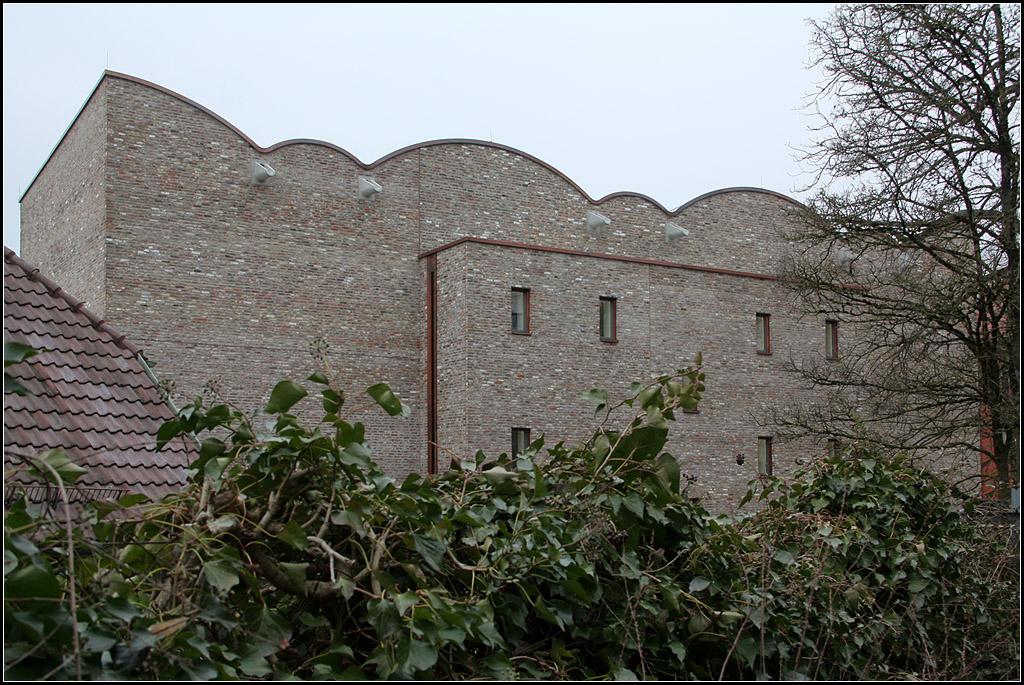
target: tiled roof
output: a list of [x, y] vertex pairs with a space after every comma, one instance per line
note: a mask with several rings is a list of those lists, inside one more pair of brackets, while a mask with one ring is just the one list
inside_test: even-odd
[[140, 350], [39, 271], [4, 246], [4, 340], [25, 343], [42, 352], [4, 370], [26, 389], [29, 395], [4, 395], [4, 451], [5, 495], [13, 492], [12, 481], [22, 482], [35, 501], [56, 494], [27, 473], [21, 457], [52, 448], [61, 448], [73, 462], [88, 470], [69, 493], [72, 501], [115, 498], [130, 491], [156, 497], [182, 488], [192, 445], [178, 438], [156, 453], [155, 436], [160, 426], [175, 415], [161, 394], [156, 381], [142, 360]]

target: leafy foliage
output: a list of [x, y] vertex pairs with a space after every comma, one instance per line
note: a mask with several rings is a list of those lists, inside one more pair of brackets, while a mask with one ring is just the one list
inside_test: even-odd
[[40, 351], [26, 344], [12, 341], [5, 341], [4, 346], [4, 394], [10, 393], [22, 395], [28, 394], [25, 388], [12, 376], [6, 372], [7, 367], [21, 362], [39, 353]]
[[[271, 394], [267, 427], [224, 404], [205, 408], [198, 399], [161, 431], [161, 439], [188, 432], [201, 444], [191, 488], [139, 512], [137, 498], [93, 505], [92, 518], [69, 543], [63, 530], [24, 502], [10, 509], [5, 524], [5, 678], [354, 679], [566, 679], [941, 676], [1013, 676], [999, 671], [1010, 605], [990, 602], [994, 589], [1013, 595], [1013, 578], [982, 579], [967, 562], [978, 541], [940, 481], [919, 472], [905, 461], [870, 457], [820, 462], [793, 482], [762, 480], [759, 510], [735, 523], [713, 517], [680, 491], [679, 462], [663, 450], [674, 411], [697, 406], [704, 379], [698, 368], [633, 386], [629, 398], [612, 404], [600, 390], [585, 394], [603, 420], [586, 444], [546, 446], [541, 438], [516, 458], [475, 454], [435, 478], [392, 479], [374, 463], [361, 423], [348, 423], [344, 396], [320, 373], [311, 377], [316, 393], [295, 382], [280, 383]], [[321, 400], [325, 419], [307, 427], [290, 411], [311, 396]], [[404, 413], [400, 400], [379, 384], [369, 394], [392, 416]]]

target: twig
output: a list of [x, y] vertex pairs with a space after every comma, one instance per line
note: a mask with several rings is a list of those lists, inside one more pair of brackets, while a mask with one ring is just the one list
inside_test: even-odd
[[[335, 550], [324, 540], [317, 536], [308, 536], [308, 540], [313, 542], [319, 546], [328, 556], [330, 561], [330, 570], [332, 583], [336, 581], [334, 569], [334, 559], [338, 560], [347, 566], [351, 568], [357, 565], [356, 561], [345, 556], [339, 553]], [[346, 578], [351, 579], [351, 575], [346, 575]]]
[[381, 558], [386, 550], [385, 542], [394, 524], [398, 521], [398, 516], [392, 518], [379, 538], [373, 533], [372, 528], [368, 530], [368, 534], [375, 546], [370, 564], [365, 571], [370, 571], [371, 581], [371, 586], [374, 596], [378, 597], [382, 597], [382, 589], [379, 581], [373, 571], [378, 570]]

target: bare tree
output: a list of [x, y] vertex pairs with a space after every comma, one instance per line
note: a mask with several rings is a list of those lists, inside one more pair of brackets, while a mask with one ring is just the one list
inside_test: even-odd
[[802, 157], [816, 172], [806, 229], [787, 237], [815, 246], [787, 262], [781, 274], [808, 312], [830, 321], [842, 332], [837, 356], [795, 364], [806, 379], [826, 389], [827, 402], [774, 416], [770, 419], [795, 434], [817, 433], [849, 438], [868, 435], [886, 448], [932, 451], [955, 449], [990, 462], [1004, 497], [1011, 482], [1019, 483], [1020, 367], [1020, 5], [844, 5], [815, 27], [813, 47], [827, 79], [811, 103], [822, 120], [818, 141]]

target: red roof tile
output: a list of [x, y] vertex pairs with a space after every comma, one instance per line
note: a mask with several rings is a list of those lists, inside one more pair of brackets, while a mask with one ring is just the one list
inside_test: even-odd
[[13, 482], [22, 483], [34, 501], [56, 500], [55, 491], [28, 474], [22, 458], [50, 448], [62, 448], [73, 462], [87, 469], [70, 494], [71, 502], [114, 498], [131, 491], [154, 497], [181, 489], [186, 479], [186, 467], [195, 449], [190, 443], [176, 439], [157, 454], [154, 441], [158, 428], [174, 415], [140, 356], [142, 351], [35, 268], [4, 247], [4, 340], [24, 343], [43, 351], [4, 370], [28, 391], [28, 395], [4, 394], [4, 450], [5, 494], [14, 494]]

